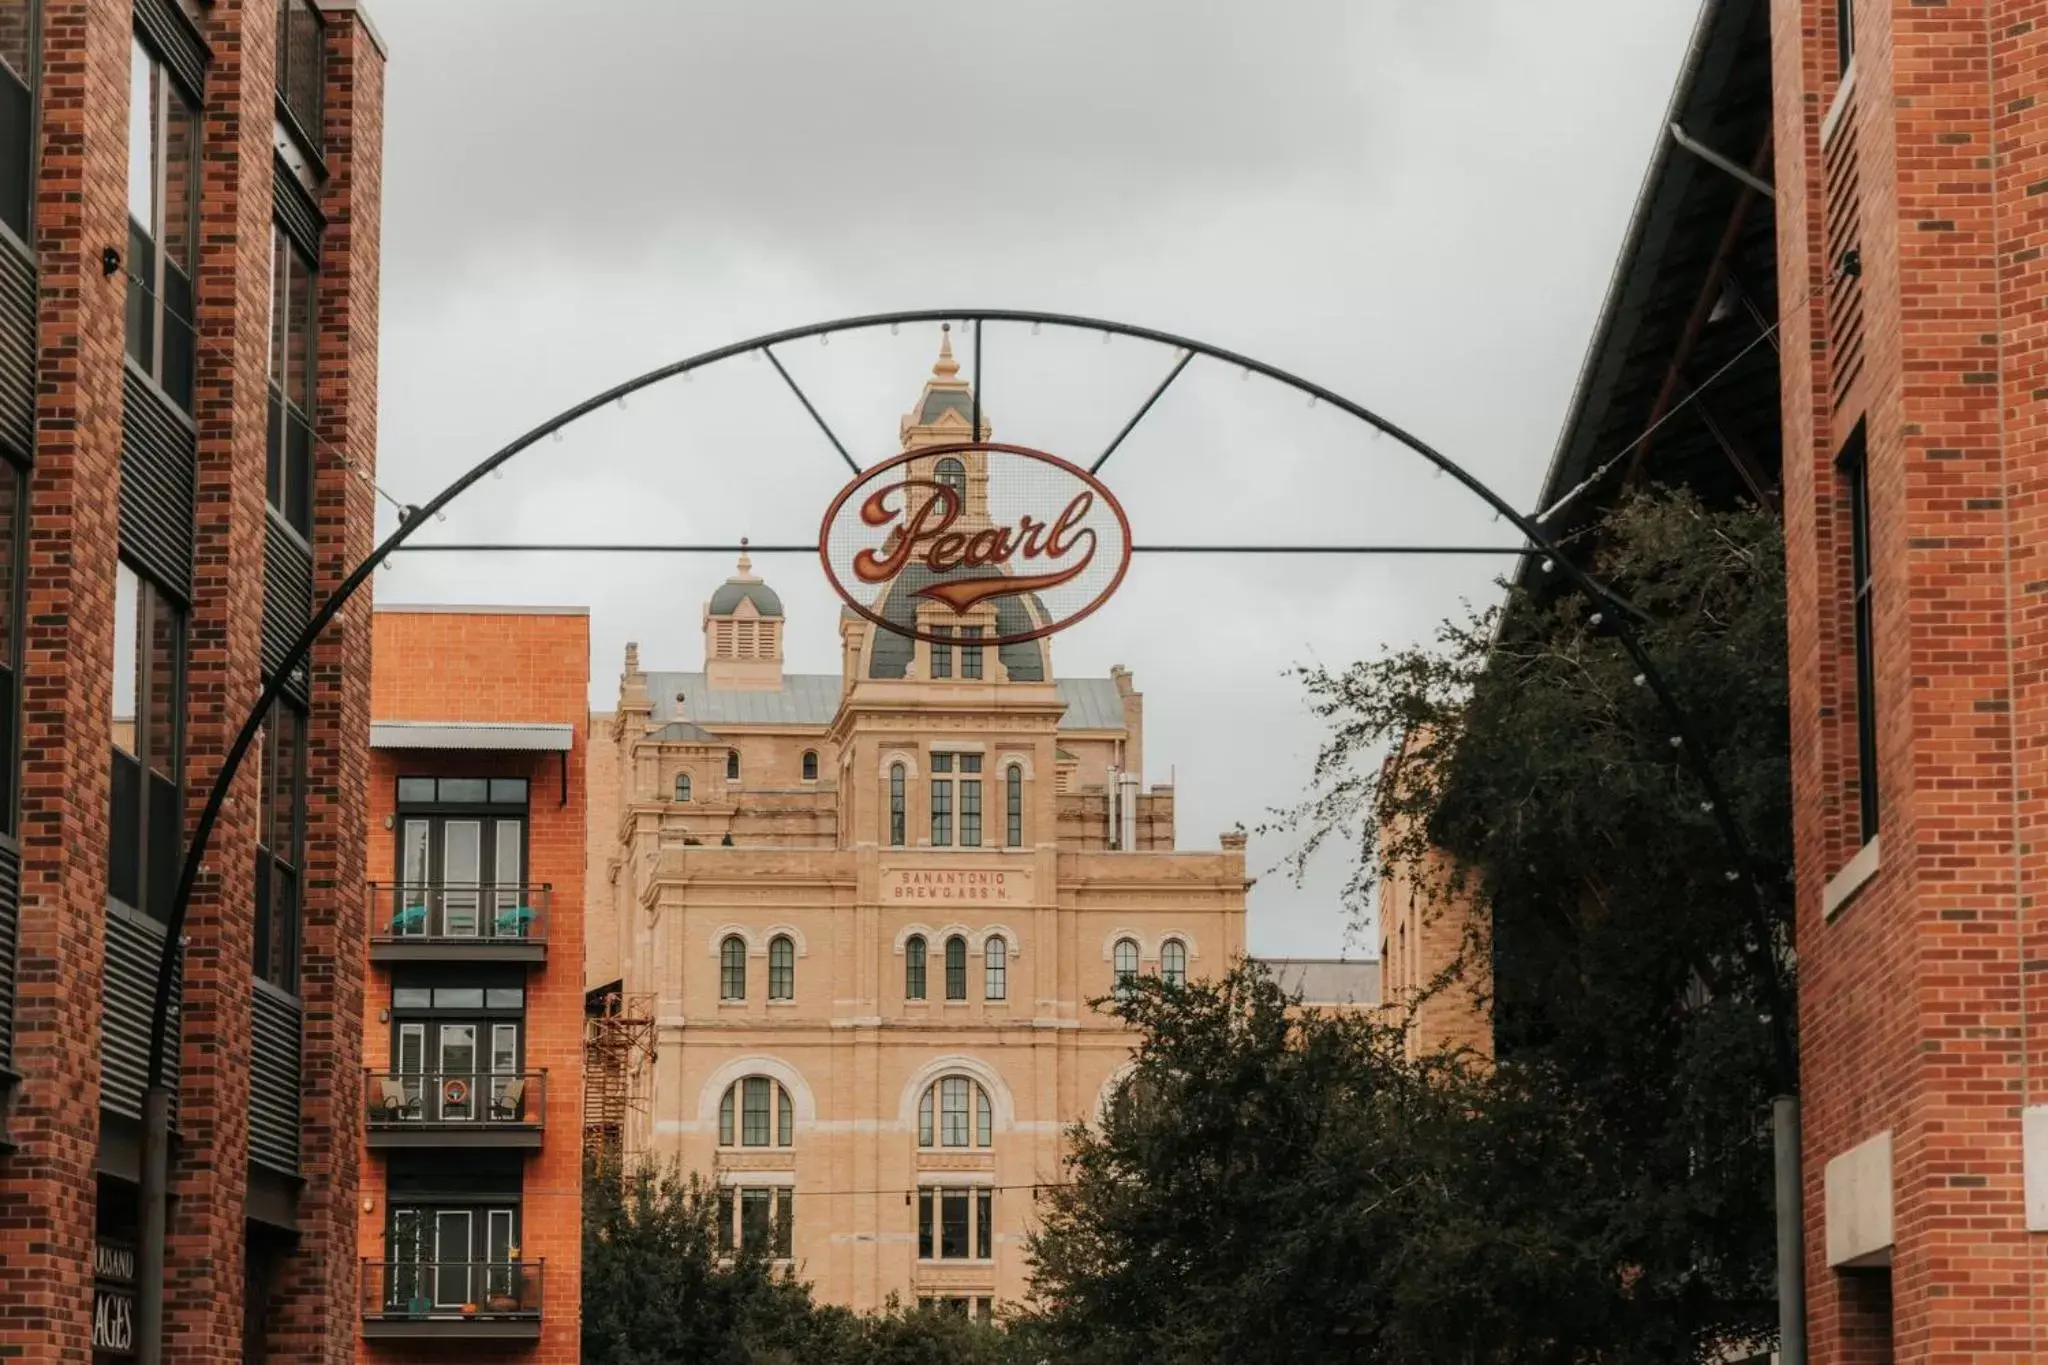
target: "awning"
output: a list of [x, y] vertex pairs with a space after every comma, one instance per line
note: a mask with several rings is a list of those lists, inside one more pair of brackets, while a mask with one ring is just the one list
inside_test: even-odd
[[568, 752], [573, 746], [574, 726], [567, 724], [408, 721], [404, 722], [371, 722], [370, 747], [379, 749], [479, 751]]

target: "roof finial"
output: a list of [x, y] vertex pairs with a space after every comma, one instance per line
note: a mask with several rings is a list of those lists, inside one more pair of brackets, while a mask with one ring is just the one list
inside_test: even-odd
[[748, 553], [749, 537], [742, 536], [740, 543], [740, 554], [737, 567], [738, 574], [743, 577], [751, 574], [752, 566], [750, 557]]
[[954, 357], [950, 340], [950, 323], [942, 323], [942, 339], [939, 357], [933, 368], [934, 378], [950, 379], [958, 373], [960, 368]]

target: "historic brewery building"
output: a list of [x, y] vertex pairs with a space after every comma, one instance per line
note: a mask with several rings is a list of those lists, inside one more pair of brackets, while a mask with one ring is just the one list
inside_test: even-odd
[[[1221, 852], [1176, 852], [1171, 787], [1144, 784], [1143, 704], [1130, 675], [1059, 677], [1050, 638], [1004, 645], [916, 640], [842, 612], [842, 670], [822, 676], [783, 672], [783, 602], [744, 559], [704, 606], [701, 669], [649, 668], [628, 645], [615, 714], [593, 722], [591, 980], [598, 995], [647, 1002], [655, 1037], [622, 1132], [625, 1150], [673, 1154], [718, 1182], [731, 1238], [767, 1239], [831, 1300], [872, 1309], [892, 1292], [979, 1313], [1025, 1288], [1022, 1242], [1039, 1185], [1059, 1179], [1063, 1128], [1094, 1114], [1129, 1058], [1129, 1037], [1086, 1003], [1137, 972], [1179, 977], [1220, 971], [1244, 948], [1244, 838], [1226, 834]], [[972, 402], [950, 351], [944, 351], [899, 433], [904, 451], [969, 440]], [[910, 474], [958, 489], [969, 519], [987, 516], [985, 456], [974, 451], [911, 460]], [[908, 623], [919, 608], [899, 581], [879, 606], [885, 620]]]

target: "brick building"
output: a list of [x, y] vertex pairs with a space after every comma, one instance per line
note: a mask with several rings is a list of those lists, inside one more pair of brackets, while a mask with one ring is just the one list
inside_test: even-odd
[[[229, 742], [312, 606], [370, 547], [376, 406], [382, 51], [370, 23], [351, 0], [184, 3], [162, 0], [17, 0], [0, 6], [0, 1104], [0, 1357], [47, 1362], [117, 1360], [133, 1354], [140, 1125], [156, 968], [185, 839]], [[353, 1352], [363, 785], [368, 633], [344, 620], [289, 679], [215, 832], [187, 924], [175, 1066], [166, 1301], [167, 1361], [347, 1361]]]
[[366, 803], [370, 898], [363, 1042], [365, 1135], [360, 1208], [363, 1362], [430, 1362], [464, 1341], [464, 1359], [572, 1363], [579, 1355], [584, 893], [589, 659], [588, 614], [577, 608], [388, 607], [375, 612], [370, 773]]
[[2048, 856], [2048, 723], [2044, 486], [2048, 486], [2048, 163], [2048, 15], [2039, 4], [1778, 0], [1773, 9], [1785, 464], [1797, 836], [1809, 1313], [1815, 1361], [2031, 1361], [2048, 1356], [2048, 1098], [2032, 1063], [2048, 1039], [2038, 881]]
[[[589, 986], [646, 1023], [649, 1044], [611, 1085], [623, 1096], [592, 1129], [628, 1152], [674, 1156], [725, 1191], [726, 1236], [762, 1240], [830, 1301], [873, 1310], [893, 1294], [980, 1313], [1023, 1294], [1035, 1186], [1058, 1177], [1066, 1126], [1096, 1116], [1129, 1062], [1129, 1034], [1088, 1004], [1139, 971], [1189, 979], [1223, 973], [1243, 951], [1246, 882], [1242, 833], [1207, 851], [1177, 848], [1172, 787], [1144, 784], [1144, 698], [1127, 669], [1087, 678], [1054, 673], [1055, 637], [983, 646], [969, 639], [1021, 633], [1006, 615], [962, 629], [957, 646], [898, 633], [925, 605], [898, 583], [879, 607], [888, 631], [848, 611], [817, 626], [838, 631], [840, 673], [785, 673], [783, 599], [744, 560], [703, 606], [701, 667], [648, 667], [629, 644], [614, 713], [594, 718]], [[948, 348], [898, 428], [906, 452], [965, 440], [975, 403]], [[970, 526], [991, 521], [985, 455], [920, 456], [911, 473], [955, 489]], [[1373, 998], [1372, 963], [1281, 964], [1307, 994], [1350, 1002]], [[996, 598], [991, 614], [1039, 610], [1021, 594]]]

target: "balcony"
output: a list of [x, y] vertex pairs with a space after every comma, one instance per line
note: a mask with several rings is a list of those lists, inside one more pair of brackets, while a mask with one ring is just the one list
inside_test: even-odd
[[542, 1316], [545, 1259], [513, 1261], [362, 1261], [363, 1338], [391, 1340], [465, 1340], [538, 1341]]
[[483, 961], [537, 963], [546, 961], [546, 929], [552, 886], [487, 887], [433, 883], [371, 884], [371, 962], [380, 963]]
[[425, 1148], [539, 1149], [542, 1145], [547, 1070], [522, 1073], [463, 1072], [401, 1073], [365, 1069], [366, 1143], [372, 1149]]

